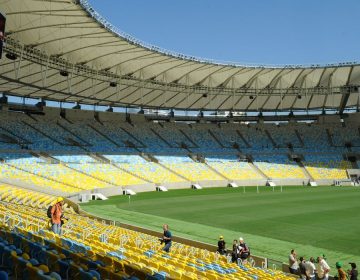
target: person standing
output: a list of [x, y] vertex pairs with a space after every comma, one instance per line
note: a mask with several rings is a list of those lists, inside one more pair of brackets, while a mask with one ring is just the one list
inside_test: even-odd
[[305, 257], [300, 257], [299, 260], [300, 260], [299, 265], [299, 274], [301, 278], [301, 279], [306, 280], [306, 269], [305, 265], [306, 261], [304, 258]]
[[357, 280], [358, 274], [357, 267], [355, 263], [348, 263], [350, 264], [352, 269], [348, 271], [349, 279], [352, 280]]
[[316, 276], [315, 277], [315, 272], [316, 268], [314, 262], [315, 264], [315, 260], [312, 256], [310, 259], [310, 260], [305, 262], [306, 278], [308, 280], [315, 280]]
[[317, 259], [318, 264], [317, 269], [317, 274], [319, 279], [328, 280], [329, 278], [330, 267], [329, 266], [323, 256], [319, 256]]
[[238, 246], [237, 239], [235, 239], [233, 240], [232, 251], [232, 262], [236, 262], [238, 257], [237, 253], [238, 249]]
[[224, 240], [223, 236], [219, 236], [218, 245], [217, 253], [218, 252], [220, 253], [218, 254], [225, 255], [226, 253], [226, 242]]
[[347, 276], [345, 272], [342, 268], [342, 263], [340, 262], [336, 262], [336, 266], [338, 273], [337, 278], [334, 279], [342, 280], [346, 280], [347, 278]]
[[170, 231], [169, 230], [169, 226], [166, 224], [164, 224], [163, 227], [163, 234], [162, 241], [163, 241], [165, 245], [162, 250], [166, 252], [169, 252], [172, 244], [172, 235]]
[[291, 274], [295, 274], [298, 275], [299, 265], [298, 263], [296, 251], [293, 249], [292, 248], [291, 253], [289, 256], [289, 270]]
[[62, 197], [59, 197], [56, 201], [56, 203], [52, 206], [51, 211], [51, 221], [52, 227], [51, 225], [52, 231], [56, 234], [61, 235], [61, 219], [64, 218], [63, 215], [63, 209], [62, 209], [64, 201]]

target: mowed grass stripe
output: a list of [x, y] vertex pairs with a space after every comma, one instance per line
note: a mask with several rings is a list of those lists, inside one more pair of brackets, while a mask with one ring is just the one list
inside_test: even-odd
[[260, 187], [260, 194], [256, 194], [256, 187], [247, 187], [244, 194], [242, 188], [237, 189], [225, 188], [215, 188], [199, 190], [176, 190], [162, 193], [156, 192], [140, 193], [132, 197], [130, 205], [127, 197], [123, 196], [113, 197], [105, 201], [96, 201], [81, 205], [85, 210], [100, 216], [158, 230], [164, 222], [169, 223], [174, 234], [209, 243], [215, 243], [219, 234], [225, 235], [230, 248], [231, 240], [242, 235], [247, 239], [254, 253], [265, 256], [285, 261], [290, 249], [295, 248], [305, 256], [315, 256], [321, 253], [327, 254], [329, 259], [347, 261], [360, 261], [359, 235], [360, 231], [360, 188], [348, 187], [339, 188], [329, 187], [306, 188], [302, 187], [284, 187], [282, 194], [277, 186], [274, 193], [271, 188]]

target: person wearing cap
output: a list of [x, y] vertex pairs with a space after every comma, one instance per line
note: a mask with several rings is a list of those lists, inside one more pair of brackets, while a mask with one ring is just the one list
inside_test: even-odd
[[226, 250], [225, 248], [226, 242], [224, 240], [223, 236], [219, 236], [218, 245], [217, 253], [218, 252], [220, 253], [218, 254], [224, 255], [226, 254]]
[[342, 263], [340, 262], [336, 262], [336, 266], [338, 273], [338, 274], [335, 278], [335, 279], [342, 280], [346, 280], [347, 278], [347, 276], [345, 272], [342, 268]]
[[56, 234], [61, 235], [61, 229], [62, 223], [61, 219], [66, 217], [63, 216], [63, 209], [62, 209], [64, 201], [62, 197], [59, 197], [55, 202], [51, 209], [51, 215], [52, 231]]
[[238, 253], [238, 257], [243, 261], [247, 259], [250, 255], [250, 250], [246, 243], [245, 243], [243, 238], [241, 237], [239, 238]]
[[348, 270], [348, 275], [350, 280], [357, 280], [358, 274], [357, 267], [355, 263], [349, 263], [351, 266], [351, 270]]
[[329, 278], [330, 267], [329, 266], [323, 256], [319, 256], [317, 259], [318, 264], [317, 267], [317, 275], [319, 279], [328, 280]]

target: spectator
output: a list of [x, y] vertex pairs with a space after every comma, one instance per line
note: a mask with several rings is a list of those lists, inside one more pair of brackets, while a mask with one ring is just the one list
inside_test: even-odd
[[347, 276], [345, 272], [342, 268], [342, 263], [340, 262], [336, 262], [336, 269], [337, 267], [338, 274], [335, 278], [335, 279], [340, 280], [346, 280], [347, 278]]
[[166, 252], [169, 252], [172, 244], [172, 235], [167, 224], [164, 224], [163, 227], [163, 236], [161, 240], [165, 245], [162, 250]]
[[243, 261], [247, 259], [250, 255], [250, 250], [246, 243], [245, 243], [243, 238], [241, 237], [239, 238], [238, 253], [238, 257]]
[[237, 260], [237, 254], [238, 246], [237, 239], [235, 239], [233, 240], [232, 255], [232, 262], [236, 262]]
[[310, 259], [310, 260], [305, 262], [306, 275], [306, 279], [309, 280], [315, 280], [316, 276], [315, 277], [315, 272], [316, 268], [314, 262], [315, 264], [315, 260], [312, 256]]
[[56, 201], [56, 203], [52, 206], [51, 211], [51, 221], [52, 227], [51, 225], [52, 231], [56, 234], [61, 235], [62, 233], [61, 229], [62, 225], [62, 219], [66, 219], [63, 214], [63, 205], [64, 201], [62, 197], [59, 197]]
[[319, 256], [317, 259], [318, 264], [317, 267], [317, 274], [319, 279], [328, 280], [329, 278], [330, 267], [329, 266], [323, 256]]
[[348, 271], [349, 279], [352, 280], [357, 280], [358, 273], [356, 264], [354, 263], [349, 263], [351, 266], [351, 270]]
[[226, 254], [226, 248], [225, 250], [226, 242], [224, 240], [223, 236], [219, 236], [218, 247], [217, 252], [219, 252], [219, 254], [224, 255]]
[[297, 258], [296, 252], [293, 248], [291, 251], [291, 254], [289, 256], [289, 269], [290, 273], [295, 274], [297, 275], [299, 270], [299, 266]]
[[299, 274], [301, 278], [301, 279], [306, 280], [306, 269], [305, 264], [306, 262], [304, 258], [302, 257], [300, 257], [299, 260], [300, 260], [299, 265]]

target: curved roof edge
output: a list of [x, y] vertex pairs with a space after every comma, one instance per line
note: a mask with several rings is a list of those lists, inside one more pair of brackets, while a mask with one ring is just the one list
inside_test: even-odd
[[277, 68], [281, 69], [286, 68], [311, 68], [332, 67], [345, 66], [360, 65], [360, 62], [356, 61], [350, 62], [341, 62], [329, 63], [321, 64], [323, 63], [305, 64], [270, 64], [252, 63], [254, 64], [227, 61], [223, 61], [214, 59], [205, 58], [184, 54], [159, 47], [136, 38], [128, 33], [121, 30], [115, 26], [107, 20], [99, 13], [92, 7], [88, 0], [77, 0], [83, 9], [95, 20], [106, 29], [111, 32], [115, 34], [128, 42], [152, 51], [176, 58], [188, 60], [201, 63], [205, 63], [217, 65], [238, 67], [259, 68]]

